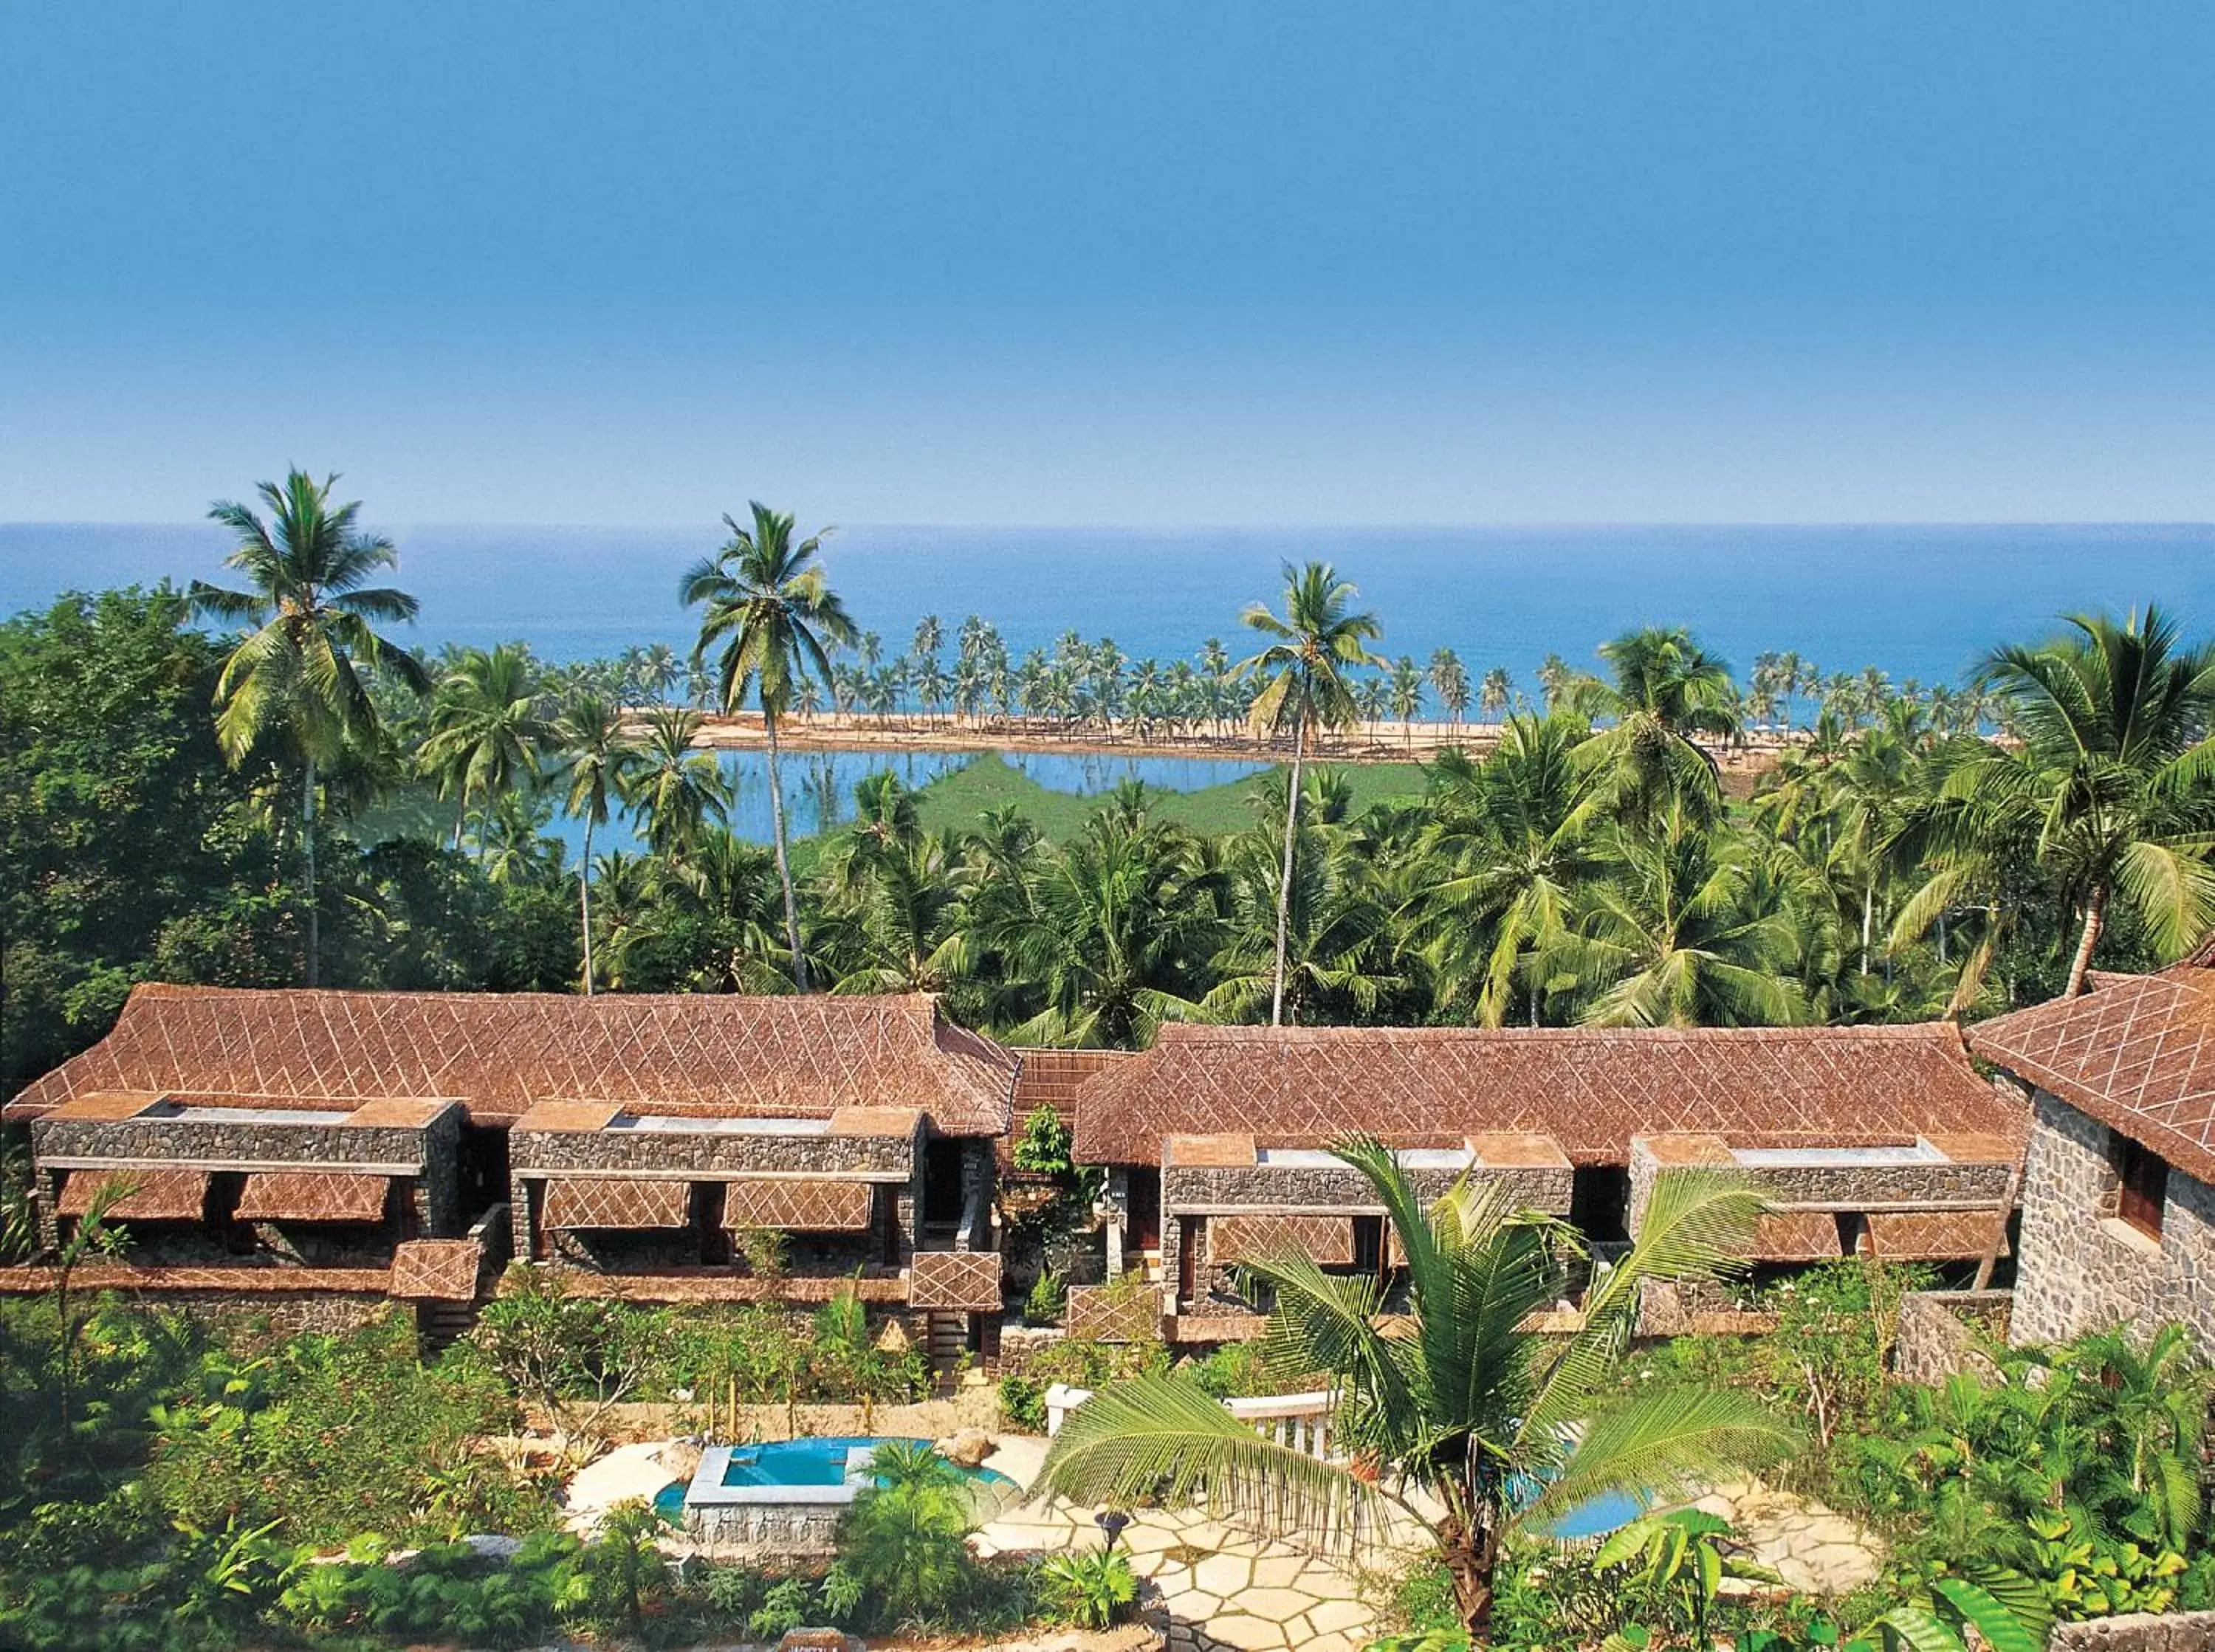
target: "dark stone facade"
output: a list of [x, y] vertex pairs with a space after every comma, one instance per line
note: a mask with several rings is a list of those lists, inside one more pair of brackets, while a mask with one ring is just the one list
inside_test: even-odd
[[2021, 1250], [2010, 1337], [2020, 1343], [2059, 1341], [2121, 1323], [2178, 1319], [2191, 1327], [2203, 1357], [2215, 1357], [2215, 1190], [2173, 1165], [2169, 1171], [2159, 1238], [2126, 1224], [2118, 1215], [2120, 1185], [2108, 1128], [2041, 1089], [2034, 1097], [2034, 1115], [2024, 1175]]

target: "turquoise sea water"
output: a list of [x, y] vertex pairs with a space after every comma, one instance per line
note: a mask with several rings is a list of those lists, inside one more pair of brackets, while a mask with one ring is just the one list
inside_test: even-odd
[[[1952, 680], [1994, 643], [2040, 634], [2060, 611], [2161, 600], [2206, 629], [2215, 627], [2215, 527], [2193, 525], [1506, 528], [1415, 529], [1101, 529], [853, 527], [831, 535], [825, 565], [861, 625], [881, 633], [887, 658], [904, 650], [921, 615], [937, 614], [948, 637], [971, 612], [992, 620], [1016, 654], [1075, 627], [1089, 639], [1111, 635], [1127, 658], [1188, 658], [1211, 634], [1238, 649], [1243, 605], [1279, 596], [1280, 561], [1320, 556], [1334, 561], [1384, 622], [1384, 650], [1423, 660], [1439, 646], [1453, 646], [1474, 671], [1504, 664], [1525, 687], [1548, 652], [1585, 665], [1604, 638], [1639, 623], [1687, 624], [1742, 671], [1758, 652], [1790, 649], [1830, 671], [1876, 665], [1898, 679]], [[598, 656], [656, 640], [687, 646], [692, 633], [673, 593], [680, 568], [719, 543], [715, 523], [692, 528], [415, 527], [376, 523], [402, 551], [397, 582], [422, 599], [414, 635], [431, 646], [525, 638], [553, 658]], [[171, 526], [0, 523], [0, 613], [44, 603], [61, 590], [159, 578], [221, 578], [222, 531], [206, 523]]]
[[[1791, 650], [1829, 672], [1874, 667], [1926, 684], [1958, 679], [1995, 643], [2044, 635], [2061, 612], [2162, 601], [2201, 635], [2215, 627], [2215, 527], [2173, 525], [1510, 528], [1348, 530], [852, 527], [828, 538], [825, 565], [860, 626], [880, 632], [887, 659], [905, 650], [922, 615], [941, 618], [949, 659], [960, 620], [974, 612], [994, 621], [1014, 653], [1052, 644], [1065, 630], [1113, 638], [1126, 658], [1189, 659], [1211, 636], [1242, 652], [1244, 605], [1279, 597], [1280, 562], [1319, 555], [1335, 562], [1384, 624], [1383, 651], [1425, 661], [1440, 646], [1456, 648], [1474, 675], [1500, 664], [1527, 692], [1549, 652], [1589, 667], [1598, 642], [1640, 623], [1687, 624], [1742, 673], [1759, 652]], [[685, 651], [692, 632], [674, 594], [679, 569], [720, 542], [714, 523], [695, 529], [380, 525], [402, 553], [396, 582], [420, 598], [420, 621], [400, 633], [433, 647], [523, 638], [555, 659], [603, 656], [658, 640]], [[63, 590], [223, 576], [224, 534], [212, 525], [0, 524], [0, 614], [46, 603]], [[1092, 795], [1127, 777], [1187, 791], [1233, 780], [1254, 766], [1206, 760], [1022, 756], [1010, 759], [1050, 788]], [[850, 816], [853, 782], [888, 759], [835, 753], [795, 758], [788, 782], [799, 831], [819, 830]], [[735, 829], [765, 840], [769, 811], [759, 756], [733, 752], [723, 759], [739, 787]], [[917, 786], [967, 757], [917, 753], [888, 762]]]

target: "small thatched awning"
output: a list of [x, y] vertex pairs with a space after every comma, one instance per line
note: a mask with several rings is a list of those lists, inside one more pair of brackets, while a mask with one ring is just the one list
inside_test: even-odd
[[1353, 1261], [1353, 1227], [1351, 1217], [1314, 1215], [1242, 1215], [1218, 1216], [1208, 1223], [1209, 1261], [1220, 1266], [1292, 1254], [1305, 1255], [1321, 1265], [1346, 1265]]
[[1871, 1215], [1868, 1219], [1869, 1246], [1874, 1256], [1887, 1261], [1954, 1261], [1981, 1258], [1991, 1251], [1996, 1239], [2001, 1241], [1999, 1254], [2007, 1254], [2000, 1213], [1996, 1209], [1990, 1212], [1906, 1212]]
[[547, 1228], [594, 1230], [683, 1228], [690, 1220], [690, 1185], [683, 1180], [597, 1178], [563, 1178], [548, 1183], [542, 1216]]
[[146, 1221], [199, 1221], [203, 1215], [209, 1178], [207, 1172], [176, 1170], [138, 1170], [120, 1167], [71, 1171], [63, 1184], [57, 1205], [58, 1215], [77, 1217], [86, 1215], [100, 1190], [111, 1184], [129, 1188], [129, 1195], [110, 1207], [106, 1214], [112, 1219]]
[[1823, 1211], [1770, 1211], [1759, 1216], [1749, 1255], [1758, 1262], [1801, 1262], [1839, 1259], [1843, 1251], [1838, 1219], [1832, 1213]]
[[757, 1179], [729, 1183], [725, 1197], [723, 1225], [731, 1230], [764, 1229], [806, 1233], [865, 1233], [870, 1226], [874, 1202], [872, 1187], [868, 1183]]
[[374, 1223], [383, 1220], [391, 1182], [388, 1177], [359, 1173], [285, 1171], [249, 1173], [236, 1215], [242, 1221]]
[[469, 1300], [475, 1297], [483, 1253], [482, 1243], [471, 1239], [414, 1240], [396, 1246], [390, 1277], [389, 1294], [397, 1299]]

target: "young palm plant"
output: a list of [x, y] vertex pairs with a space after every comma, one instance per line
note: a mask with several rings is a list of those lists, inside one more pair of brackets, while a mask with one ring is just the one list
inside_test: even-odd
[[800, 991], [809, 990], [807, 959], [801, 945], [797, 902], [790, 872], [778, 759], [778, 725], [792, 707], [797, 685], [808, 676], [827, 684], [832, 673], [827, 648], [854, 641], [856, 629], [815, 561], [822, 541], [819, 535], [793, 543], [794, 517], [753, 503], [750, 529], [725, 516], [732, 537], [716, 555], [695, 564], [680, 581], [680, 602], [705, 607], [693, 658], [699, 661], [718, 645], [718, 703], [725, 712], [735, 711], [752, 690], [764, 717], [776, 861], [783, 898], [788, 945]]
[[1712, 1172], [1675, 1172], [1656, 1180], [1629, 1254], [1592, 1283], [1581, 1329], [1556, 1339], [1524, 1330], [1524, 1321], [1569, 1288], [1578, 1239], [1564, 1223], [1516, 1209], [1505, 1189], [1463, 1180], [1427, 1209], [1389, 1148], [1375, 1140], [1353, 1140], [1335, 1150], [1376, 1189], [1407, 1262], [1407, 1314], [1381, 1323], [1382, 1290], [1375, 1279], [1328, 1275], [1309, 1257], [1289, 1255], [1252, 1263], [1251, 1279], [1275, 1294], [1263, 1349], [1274, 1372], [1325, 1375], [1339, 1398], [1334, 1436], [1350, 1460], [1329, 1462], [1261, 1436], [1195, 1386], [1172, 1376], [1143, 1376], [1104, 1390], [1070, 1416], [1040, 1472], [1046, 1489], [1081, 1502], [1148, 1496], [1204, 1503], [1221, 1517], [1318, 1545], [1374, 1532], [1396, 1512], [1432, 1527], [1471, 1639], [1488, 1641], [1501, 1547], [1519, 1527], [1538, 1530], [1604, 1493], [1656, 1498], [1782, 1456], [1795, 1438], [1751, 1397], [1722, 1389], [1674, 1387], [1621, 1392], [1617, 1376], [1647, 1282], [1707, 1281], [1734, 1271], [1763, 1202], [1743, 1181]]
[[1258, 603], [1243, 612], [1244, 623], [1275, 641], [1234, 668], [1235, 675], [1262, 683], [1249, 707], [1249, 721], [1257, 732], [1293, 734], [1293, 751], [1279, 873], [1271, 1025], [1281, 1024], [1295, 846], [1307, 741], [1310, 729], [1352, 727], [1360, 713], [1347, 671], [1353, 667], [1385, 664], [1364, 646], [1382, 633], [1375, 616], [1348, 611], [1359, 590], [1325, 562], [1310, 561], [1299, 572], [1285, 564], [1286, 612], [1282, 619]]
[[295, 468], [283, 484], [261, 483], [257, 491], [271, 513], [267, 523], [245, 504], [219, 501], [208, 514], [237, 535], [225, 565], [245, 574], [250, 589], [238, 591], [194, 581], [187, 592], [197, 613], [251, 627], [226, 658], [215, 689], [217, 738], [234, 768], [267, 739], [278, 738], [303, 769], [302, 829], [306, 985], [319, 983], [320, 930], [316, 859], [319, 768], [375, 743], [380, 719], [355, 662], [386, 669], [418, 693], [428, 688], [427, 676], [411, 655], [378, 634], [375, 624], [414, 619], [417, 601], [398, 589], [364, 587], [365, 579], [398, 560], [390, 541], [357, 532], [359, 501], [334, 506], [330, 499], [335, 473], [320, 483]]

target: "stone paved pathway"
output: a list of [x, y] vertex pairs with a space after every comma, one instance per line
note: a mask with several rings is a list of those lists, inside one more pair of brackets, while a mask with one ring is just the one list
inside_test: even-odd
[[[1168, 1615], [1172, 1652], [1289, 1652], [1292, 1649], [1314, 1649], [1314, 1652], [1356, 1652], [1378, 1627], [1378, 1614], [1362, 1597], [1361, 1583], [1343, 1564], [1228, 1530], [1200, 1511], [1144, 1511], [1125, 1531], [1121, 1541], [1140, 1577], [1152, 1581]], [[985, 1526], [974, 1541], [983, 1554], [1098, 1546], [1100, 1535], [1090, 1509], [1034, 1502]]]
[[1887, 1557], [1881, 1540], [1844, 1515], [1815, 1501], [1747, 1482], [1729, 1484], [1698, 1500], [1695, 1506], [1731, 1521], [1756, 1558], [1798, 1590], [1821, 1594], [1841, 1595], [1877, 1579]]

